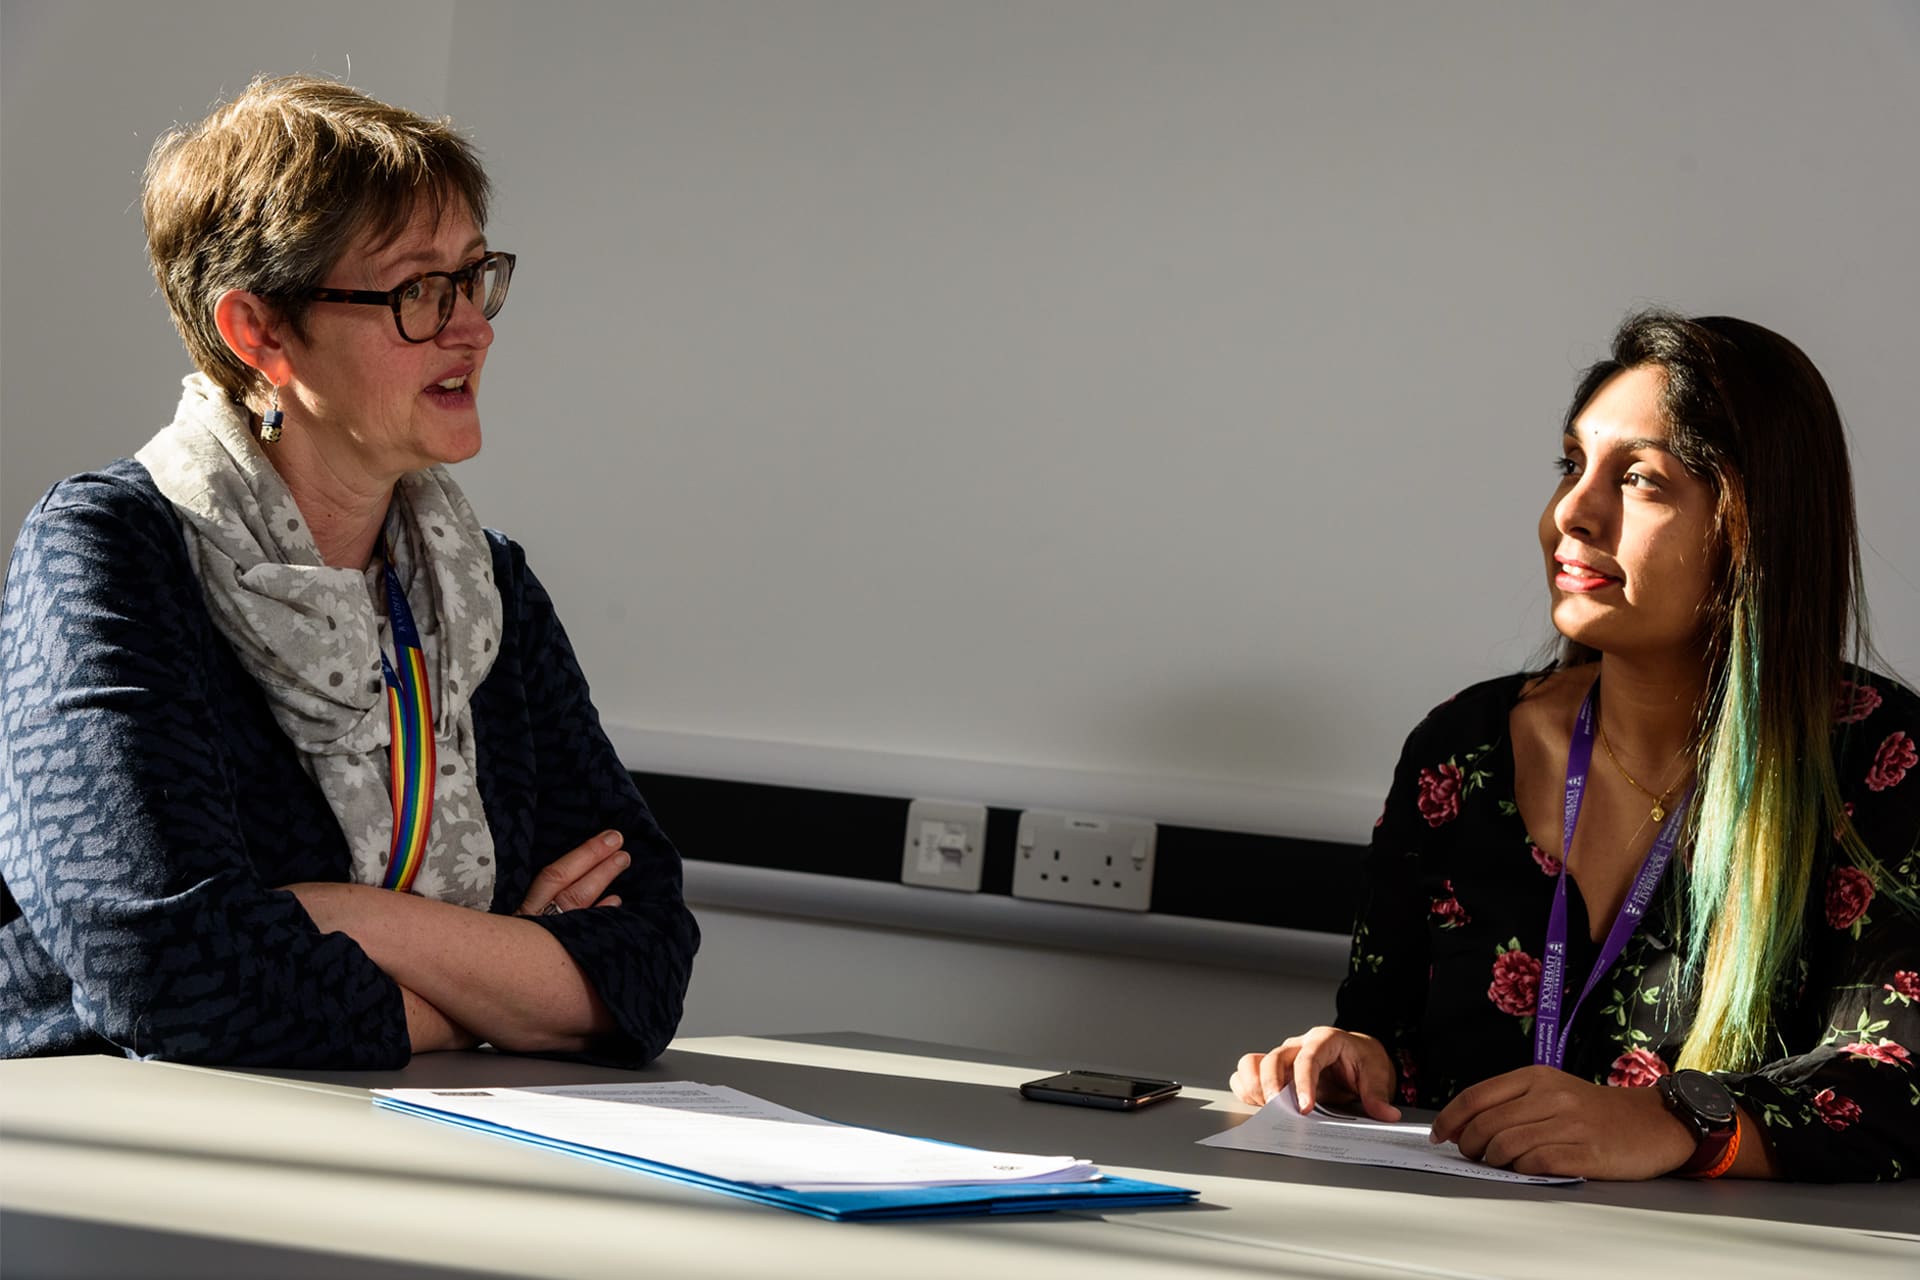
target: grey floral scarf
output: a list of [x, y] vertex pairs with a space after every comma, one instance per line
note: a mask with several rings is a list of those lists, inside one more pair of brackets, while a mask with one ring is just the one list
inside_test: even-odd
[[[180, 515], [191, 560], [215, 623], [265, 694], [277, 722], [298, 750], [346, 835], [355, 882], [379, 885], [384, 877], [394, 819], [390, 790], [390, 723], [380, 655], [393, 653], [382, 570], [327, 567], [288, 487], [251, 434], [249, 415], [201, 373], [187, 377], [175, 419], [135, 455]], [[428, 849], [412, 887], [416, 894], [483, 910], [491, 905], [495, 874], [492, 839], [477, 786], [471, 696], [496, 658], [503, 617], [485, 535], [460, 489], [442, 467], [406, 474], [397, 486], [384, 531], [420, 637], [431, 690], [438, 768]]]

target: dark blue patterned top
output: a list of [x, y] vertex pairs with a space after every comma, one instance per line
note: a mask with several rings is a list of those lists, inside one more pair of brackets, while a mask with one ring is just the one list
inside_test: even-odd
[[[127, 461], [58, 484], [28, 517], [13, 551], [0, 626], [0, 1057], [107, 1051], [201, 1063], [321, 1068], [392, 1068], [411, 1052], [400, 990], [345, 933], [320, 934], [294, 896], [275, 885], [350, 879], [347, 843], [322, 794], [207, 611], [174, 511], [139, 463]], [[676, 1028], [699, 932], [682, 899], [680, 861], [609, 744], [562, 626], [517, 544], [488, 532], [504, 616], [500, 655], [472, 700], [479, 788], [496, 845], [495, 913], [512, 912], [541, 867], [608, 826], [623, 832], [632, 863], [610, 888], [625, 904], [538, 919], [580, 964], [619, 1027], [595, 1055], [635, 1063], [657, 1056]]]

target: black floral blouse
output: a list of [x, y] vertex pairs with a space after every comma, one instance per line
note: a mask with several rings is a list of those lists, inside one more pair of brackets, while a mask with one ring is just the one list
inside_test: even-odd
[[[1367, 858], [1366, 891], [1355, 928], [1349, 974], [1339, 991], [1337, 1024], [1381, 1039], [1398, 1065], [1400, 1098], [1408, 1105], [1438, 1107], [1475, 1082], [1531, 1064], [1541, 953], [1560, 862], [1534, 845], [1517, 810], [1508, 717], [1528, 676], [1515, 675], [1473, 686], [1433, 711], [1409, 736]], [[1895, 902], [1870, 872], [1854, 865], [1835, 842], [1809, 890], [1800, 980], [1775, 1017], [1780, 1056], [1754, 1072], [1721, 1074], [1750, 1116], [1758, 1120], [1786, 1176], [1808, 1180], [1886, 1180], [1920, 1170], [1920, 913]], [[1612, 1086], [1645, 1087], [1672, 1068], [1693, 1012], [1690, 998], [1677, 990], [1676, 932], [1684, 875], [1679, 858], [1641, 927], [1567, 1030], [1566, 1071]], [[1851, 670], [1836, 704], [1836, 761], [1849, 815], [1884, 871], [1913, 895], [1920, 885], [1920, 697], [1887, 679]], [[1569, 1006], [1598, 953], [1577, 885], [1569, 879]]]

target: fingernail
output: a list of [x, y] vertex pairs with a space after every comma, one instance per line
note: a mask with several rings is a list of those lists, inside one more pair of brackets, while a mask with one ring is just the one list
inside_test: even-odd
[[623, 869], [629, 866], [631, 862], [630, 855], [623, 852], [616, 855], [614, 859], [616, 866]]
[[621, 833], [614, 830], [608, 830], [602, 834], [600, 838], [602, 843], [609, 848], [619, 848], [623, 842]]

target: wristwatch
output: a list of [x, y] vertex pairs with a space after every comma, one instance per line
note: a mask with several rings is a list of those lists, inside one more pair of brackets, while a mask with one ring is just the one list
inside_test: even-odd
[[1672, 1172], [1682, 1177], [1717, 1178], [1729, 1170], [1737, 1157], [1740, 1136], [1737, 1107], [1729, 1090], [1715, 1077], [1699, 1070], [1683, 1069], [1659, 1078], [1655, 1083], [1666, 1109], [1688, 1126], [1695, 1136], [1696, 1148], [1693, 1156]]

